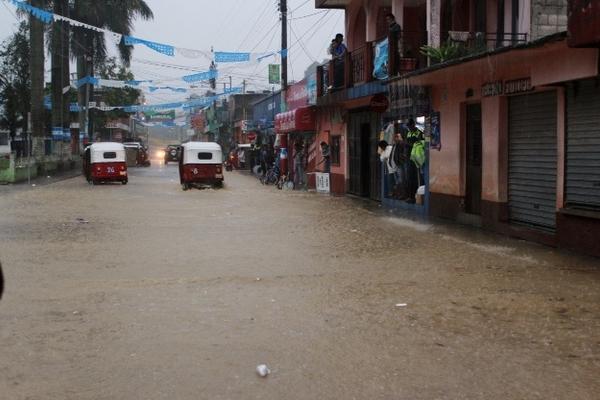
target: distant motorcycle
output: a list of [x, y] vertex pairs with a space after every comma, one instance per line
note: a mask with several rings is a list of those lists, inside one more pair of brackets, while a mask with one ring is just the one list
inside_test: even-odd
[[1, 262], [0, 264], [0, 298], [1, 300], [4, 288], [4, 280], [3, 276]]

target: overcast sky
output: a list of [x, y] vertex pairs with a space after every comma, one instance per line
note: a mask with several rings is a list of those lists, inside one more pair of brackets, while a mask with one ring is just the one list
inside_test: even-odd
[[[154, 13], [154, 21], [136, 21], [133, 35], [140, 38], [189, 49], [224, 51], [262, 52], [280, 49], [281, 43], [281, 31], [276, 0], [146, 0]], [[289, 31], [290, 59], [289, 79], [301, 80], [305, 70], [314, 60], [320, 62], [327, 57], [327, 47], [335, 33], [343, 31], [343, 11], [314, 9], [314, 0], [288, 0], [290, 27]], [[191, 60], [181, 56], [169, 57], [136, 45], [131, 66], [136, 79], [172, 80], [174, 84], [181, 76], [209, 68], [206, 60]], [[267, 64], [275, 59], [258, 66], [254, 65], [241, 67], [230, 64], [219, 65], [220, 83], [228, 82], [231, 75], [235, 86], [240, 86], [245, 78], [248, 90], [270, 89], [267, 79]], [[15, 8], [4, 0], [0, 0], [0, 39], [4, 40], [16, 29]], [[150, 104], [171, 101], [184, 95], [165, 92], [145, 95]], [[162, 66], [152, 65], [156, 63], [167, 64]]]

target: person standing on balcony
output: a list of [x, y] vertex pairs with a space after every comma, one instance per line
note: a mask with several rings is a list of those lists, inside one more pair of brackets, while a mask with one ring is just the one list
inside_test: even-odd
[[343, 43], [344, 39], [343, 34], [338, 33], [331, 43], [329, 48], [329, 52], [334, 60], [343, 59], [347, 51], [345, 44]]
[[397, 50], [394, 55], [396, 62], [396, 68], [399, 68], [400, 63], [400, 59], [403, 55], [402, 30], [401, 26], [397, 23], [394, 14], [388, 13], [386, 16], [386, 20], [389, 26], [390, 47], [392, 42], [396, 44], [396, 48]]
[[338, 33], [331, 43], [329, 47], [329, 54], [331, 54], [334, 64], [334, 78], [333, 87], [339, 88], [343, 86], [344, 80], [344, 65], [345, 57], [347, 52], [347, 48], [343, 42], [344, 38], [343, 34]]

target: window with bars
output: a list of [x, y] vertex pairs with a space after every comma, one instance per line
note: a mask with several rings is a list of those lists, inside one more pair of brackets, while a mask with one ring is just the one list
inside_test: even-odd
[[332, 165], [339, 166], [340, 164], [341, 142], [341, 136], [332, 136], [331, 139], [331, 161]]

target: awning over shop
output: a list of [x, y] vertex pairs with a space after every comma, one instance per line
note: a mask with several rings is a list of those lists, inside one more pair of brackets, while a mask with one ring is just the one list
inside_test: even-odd
[[308, 107], [302, 107], [288, 112], [277, 114], [275, 118], [275, 128], [277, 133], [284, 133], [308, 131], [316, 131], [316, 107], [310, 106]]

